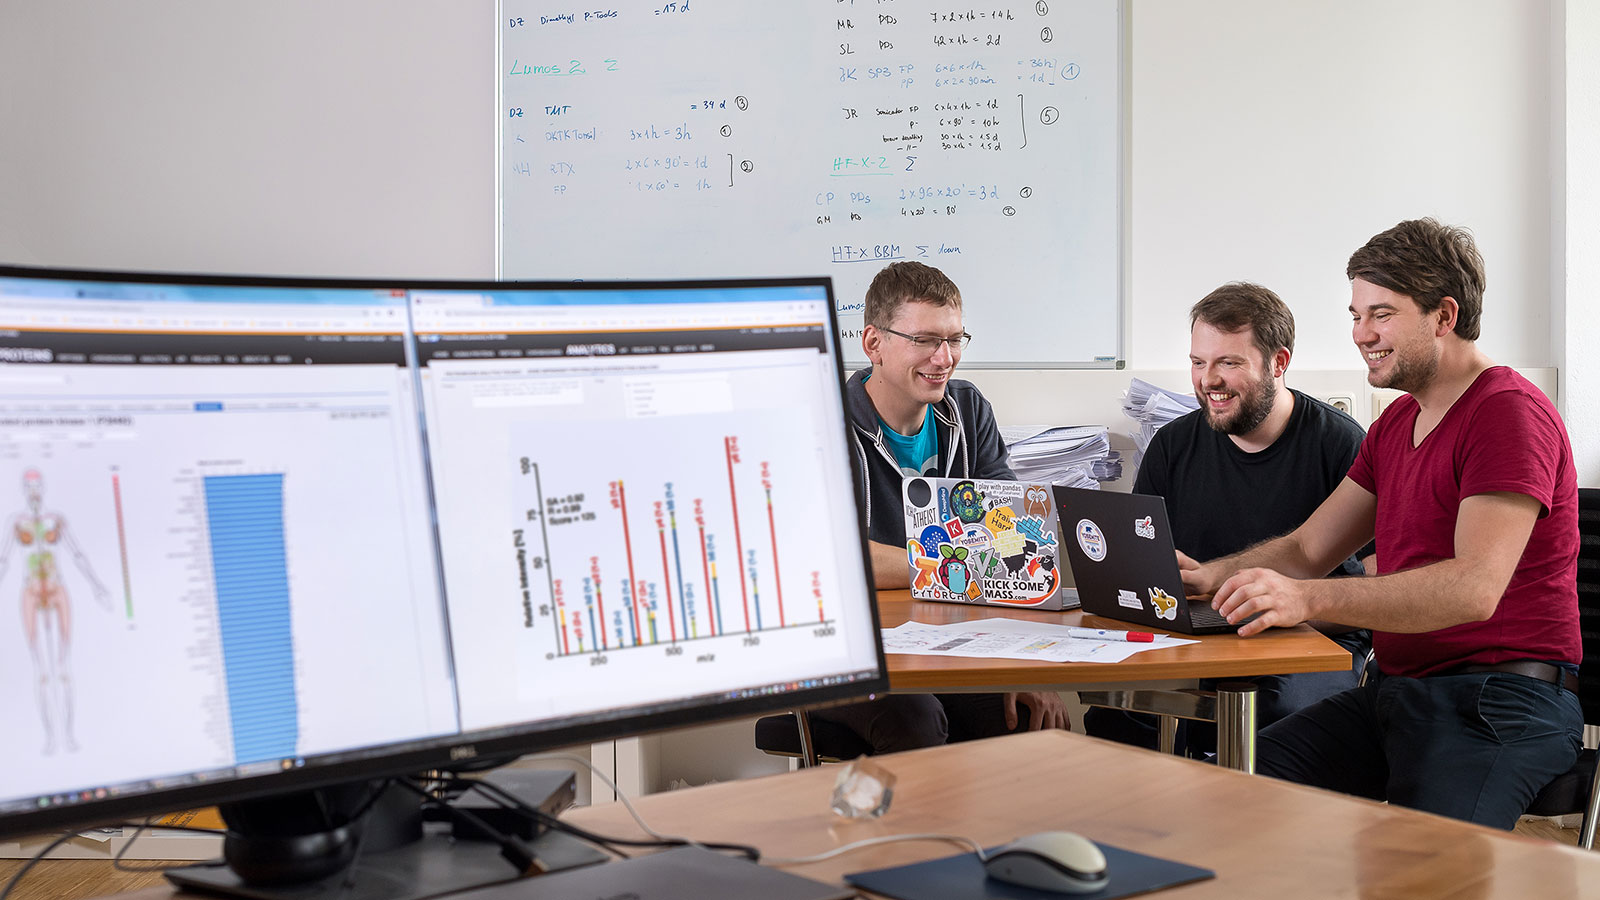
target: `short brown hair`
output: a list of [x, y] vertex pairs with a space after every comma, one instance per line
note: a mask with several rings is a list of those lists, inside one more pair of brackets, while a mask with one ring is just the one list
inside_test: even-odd
[[954, 283], [938, 269], [918, 262], [903, 261], [889, 264], [875, 276], [867, 290], [865, 299], [864, 322], [879, 328], [889, 328], [901, 306], [907, 302], [924, 302], [940, 307], [949, 306], [962, 307], [961, 295]]
[[1459, 311], [1454, 331], [1462, 339], [1475, 340], [1479, 337], [1483, 294], [1485, 287], [1484, 263], [1470, 232], [1466, 228], [1444, 225], [1431, 217], [1404, 221], [1372, 238], [1351, 256], [1346, 269], [1347, 279], [1357, 278], [1412, 298], [1426, 314], [1440, 308], [1443, 298], [1451, 297], [1458, 303]]
[[1270, 361], [1280, 347], [1293, 352], [1295, 336], [1295, 324], [1292, 312], [1276, 293], [1261, 285], [1247, 282], [1231, 282], [1214, 290], [1195, 304], [1190, 311], [1191, 331], [1197, 320], [1227, 333], [1236, 333], [1248, 328], [1252, 330], [1253, 343], [1261, 352], [1264, 359]]

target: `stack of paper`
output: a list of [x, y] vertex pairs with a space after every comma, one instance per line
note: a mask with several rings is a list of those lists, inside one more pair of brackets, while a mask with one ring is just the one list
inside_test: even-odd
[[1098, 488], [1100, 481], [1113, 480], [1121, 476], [1120, 454], [1111, 451], [1106, 426], [1001, 426], [1000, 432], [1008, 448], [1010, 466], [1020, 480], [1074, 487]]
[[1138, 432], [1129, 434], [1136, 446], [1135, 465], [1139, 464], [1154, 435], [1159, 429], [1173, 420], [1198, 409], [1200, 404], [1192, 394], [1175, 392], [1161, 388], [1137, 378], [1133, 378], [1124, 396], [1123, 407], [1124, 414], [1139, 425]]

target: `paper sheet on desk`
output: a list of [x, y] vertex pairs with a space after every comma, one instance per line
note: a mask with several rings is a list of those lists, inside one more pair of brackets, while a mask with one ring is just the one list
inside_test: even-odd
[[1068, 662], [1118, 663], [1140, 652], [1189, 644], [1197, 641], [1157, 634], [1153, 643], [1090, 640], [1068, 637], [1069, 626], [1006, 618], [991, 618], [936, 626], [912, 621], [881, 631], [885, 653], [983, 658], [997, 658]]

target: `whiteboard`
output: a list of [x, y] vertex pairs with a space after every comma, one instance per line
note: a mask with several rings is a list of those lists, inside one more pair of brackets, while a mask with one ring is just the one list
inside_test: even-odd
[[965, 6], [909, 0], [615, 0], [589, 8], [499, 0], [499, 274], [506, 279], [690, 278], [830, 275], [834, 280], [842, 347], [859, 363], [863, 293], [875, 272], [893, 260], [919, 260], [943, 269], [962, 290], [965, 326], [975, 337], [963, 361], [983, 366], [1111, 366], [1122, 359], [1120, 177], [1121, 145], [1121, 15], [1117, 0], [1044, 0]]

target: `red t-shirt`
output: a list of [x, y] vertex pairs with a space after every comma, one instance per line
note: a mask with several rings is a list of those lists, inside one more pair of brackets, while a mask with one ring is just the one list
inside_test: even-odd
[[1390, 405], [1370, 429], [1348, 477], [1377, 497], [1376, 534], [1378, 572], [1383, 574], [1416, 568], [1455, 556], [1454, 535], [1461, 499], [1488, 492], [1514, 492], [1538, 499], [1541, 509], [1523, 555], [1491, 619], [1413, 635], [1375, 631], [1373, 642], [1380, 668], [1387, 674], [1420, 677], [1468, 664], [1488, 664], [1521, 659], [1578, 663], [1582, 652], [1575, 579], [1580, 539], [1577, 526], [1577, 486], [1570, 441], [1558, 412], [1541, 391], [1508, 367], [1492, 367], [1481, 374], [1418, 447], [1411, 446], [1419, 405], [1409, 394]]

